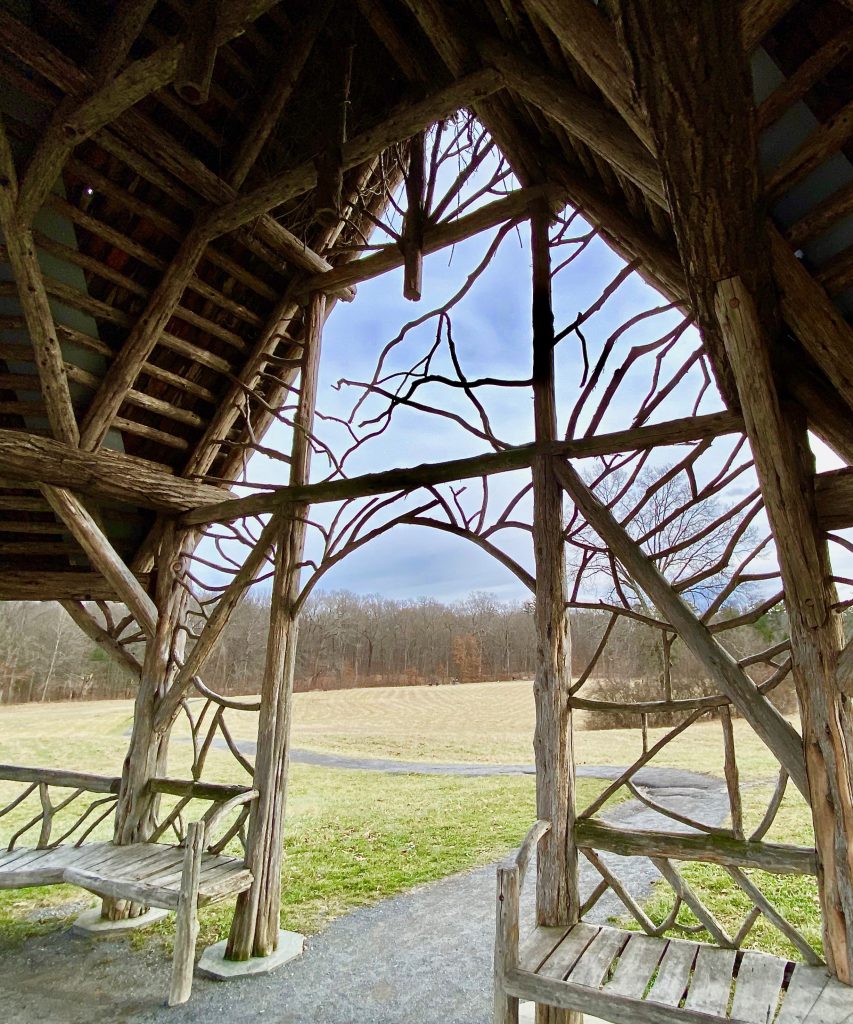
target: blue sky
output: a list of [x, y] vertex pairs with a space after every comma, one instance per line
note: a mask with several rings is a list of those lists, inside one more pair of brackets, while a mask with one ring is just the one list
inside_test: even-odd
[[[401, 269], [359, 285], [355, 302], [337, 305], [326, 323], [317, 408], [324, 415], [346, 418], [361, 392], [356, 387], [335, 387], [339, 379], [366, 380], [372, 375], [378, 353], [404, 324], [445, 303], [485, 254], [495, 234], [491, 232], [425, 258], [423, 298], [416, 304], [403, 299]], [[471, 543], [421, 527], [400, 526], [337, 564], [321, 581], [322, 589], [344, 589], [402, 599], [425, 597], [453, 601], [479, 589], [503, 600], [524, 599], [528, 591], [508, 570]], [[507, 236], [487, 269], [452, 314], [453, 336], [467, 375], [522, 379], [530, 374], [530, 259], [527, 224]], [[399, 408], [386, 432], [366, 443], [347, 464], [347, 475], [463, 456], [487, 450], [490, 446], [444, 418]], [[591, 304], [625, 264], [597, 238], [555, 279], [554, 298], [557, 331]], [[584, 328], [592, 362], [607, 336], [634, 314], [665, 305], [665, 300], [633, 273]], [[532, 441], [532, 398], [529, 388], [489, 388], [482, 394], [496, 435], [512, 445]], [[598, 430], [627, 428], [649, 386], [655, 362], [647, 357], [626, 374]], [[578, 393], [583, 365], [577, 336], [569, 336], [557, 349], [557, 374], [561, 432]], [[615, 365], [632, 346], [656, 339], [681, 322], [679, 311], [667, 311], [640, 322], [619, 340]], [[425, 351], [436, 334], [433, 320], [411, 331], [387, 361], [389, 369], [405, 369]], [[652, 413], [651, 422], [689, 415], [698, 389], [697, 369]], [[418, 393], [419, 400], [471, 415], [464, 396], [441, 385], [428, 385]], [[658, 368], [662, 382], [700, 342], [696, 330], [688, 328]], [[255, 456], [249, 469], [252, 481], [286, 483], [288, 466]], [[526, 481], [525, 474], [506, 474], [490, 481], [490, 508], [496, 508]], [[316, 433], [338, 453], [348, 445], [346, 432], [334, 422], [319, 421]], [[527, 567], [531, 567], [529, 537], [517, 531], [503, 545]], [[264, 445], [288, 451], [291, 431], [278, 424], [269, 431]], [[711, 412], [722, 407], [713, 386], [705, 394], [699, 412]], [[331, 472], [327, 459], [315, 454], [311, 478], [319, 480]], [[836, 459], [818, 444], [819, 469], [834, 468]], [[378, 412], [385, 402], [368, 398], [358, 420]], [[309, 540], [308, 557], [319, 557], [319, 536], [315, 532]], [[477, 501], [479, 484], [472, 481], [461, 501]], [[436, 368], [448, 373], [451, 365], [446, 354], [437, 357]], [[328, 522], [331, 508], [314, 509], [317, 521]], [[720, 454], [706, 460], [708, 473], [720, 464]], [[588, 413], [580, 418], [577, 431], [582, 433], [589, 421]], [[568, 250], [556, 250], [553, 262], [563, 259]], [[744, 480], [739, 489], [745, 493], [753, 484]], [[529, 509], [521, 505], [519, 519]], [[378, 232], [373, 241], [386, 241]]]

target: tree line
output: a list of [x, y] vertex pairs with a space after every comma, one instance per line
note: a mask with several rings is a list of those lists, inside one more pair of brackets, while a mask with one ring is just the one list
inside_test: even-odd
[[[340, 591], [317, 593], [307, 602], [301, 617], [295, 689], [303, 691], [375, 686], [431, 685], [531, 678], [535, 672], [536, 644], [531, 602], [500, 602], [487, 593], [473, 593], [460, 602], [446, 603], [424, 598], [406, 601]], [[59, 604], [9, 601], [0, 605], [0, 703], [133, 697], [136, 681], [75, 626]], [[583, 694], [615, 701], [658, 699], [665, 684], [675, 696], [699, 696], [711, 691], [702, 669], [678, 639], [670, 645], [659, 631], [631, 618], [621, 618], [611, 632]], [[267, 594], [250, 594], [235, 611], [205, 671], [205, 683], [215, 690], [230, 695], [258, 693], [263, 670], [269, 607]], [[739, 657], [759, 652], [786, 637], [785, 614], [777, 612], [725, 633], [727, 647]], [[603, 611], [574, 611], [571, 617], [573, 673], [582, 673], [602, 641], [610, 616]], [[771, 671], [758, 666], [750, 670], [758, 682]], [[608, 724], [620, 724], [616, 716], [608, 716]], [[779, 688], [783, 705], [788, 691]]]

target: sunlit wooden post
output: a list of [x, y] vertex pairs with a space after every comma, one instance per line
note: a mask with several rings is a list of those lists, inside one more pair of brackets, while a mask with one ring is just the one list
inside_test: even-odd
[[[534, 742], [537, 776], [537, 816], [552, 825], [539, 848], [537, 884], [537, 925], [568, 925], [577, 922], [579, 906], [577, 849], [573, 837], [575, 794], [574, 763], [569, 692], [571, 680], [571, 657], [566, 605], [567, 601], [561, 488], [554, 473], [552, 455], [537, 455], [533, 463], [533, 532], [536, 574], [535, 620], [537, 639], [537, 658], [534, 688], [536, 719]], [[554, 368], [554, 329], [552, 312], [548, 204], [536, 203], [531, 215], [531, 243], [533, 266], [532, 314], [533, 330], [533, 386], [535, 439], [540, 445], [556, 441], [557, 429]], [[537, 1024], [579, 1024], [581, 1015], [537, 1004]]]
[[[282, 827], [286, 798], [293, 684], [298, 627], [297, 600], [309, 505], [293, 502], [273, 514], [277, 520], [275, 570], [270, 613], [270, 628], [261, 700], [254, 782], [259, 794], [257, 810], [252, 817], [248, 838], [247, 865], [255, 877], [252, 888], [239, 896], [225, 957], [236, 960], [269, 955], [278, 947], [282, 851]], [[310, 469], [311, 442], [322, 332], [326, 303], [325, 295], [318, 293], [311, 296], [306, 313], [305, 344], [297, 411], [294, 421], [290, 481], [293, 486], [307, 483]]]

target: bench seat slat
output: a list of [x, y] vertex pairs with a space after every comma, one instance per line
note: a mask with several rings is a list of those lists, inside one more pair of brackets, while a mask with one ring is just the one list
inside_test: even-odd
[[744, 953], [737, 975], [731, 1014], [732, 1018], [753, 1024], [767, 1024], [774, 1020], [784, 977], [786, 962], [778, 958], [755, 952], [749, 951]]
[[631, 936], [619, 959], [618, 964], [612, 977], [606, 984], [607, 991], [633, 998], [642, 998], [649, 982], [666, 948], [666, 940], [638, 933]]

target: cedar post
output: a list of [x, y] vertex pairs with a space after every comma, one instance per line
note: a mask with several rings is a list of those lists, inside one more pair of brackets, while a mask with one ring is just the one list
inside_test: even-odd
[[[114, 842], [121, 845], [147, 840], [155, 828], [159, 799], [148, 785], [153, 777], [165, 775], [169, 733], [172, 720], [164, 725], [155, 724], [157, 709], [176, 672], [175, 654], [181, 655], [185, 634], [180, 628], [186, 609], [187, 593], [176, 577], [181, 567], [181, 557], [187, 534], [177, 532], [174, 523], [169, 521], [163, 530], [157, 567], [157, 620], [154, 635], [147, 640], [140, 682], [134, 709], [133, 729], [122, 773], [122, 781], [116, 813]], [[146, 909], [138, 904], [122, 900], [104, 899], [101, 914], [112, 921], [138, 916]]]
[[[533, 533], [536, 574], [535, 613], [537, 652], [534, 692], [536, 712], [534, 743], [536, 766], [538, 818], [550, 821], [551, 828], [539, 846], [537, 882], [537, 925], [569, 925], [577, 922], [579, 905], [577, 849], [574, 842], [574, 766], [569, 691], [571, 683], [570, 640], [566, 609], [567, 602], [561, 488], [555, 474], [552, 455], [537, 455], [533, 462]], [[538, 445], [555, 442], [557, 430], [554, 371], [554, 343], [549, 236], [550, 213], [547, 204], [539, 201], [531, 210], [531, 242], [533, 266], [532, 320], [533, 324], [533, 386], [535, 438]], [[580, 1024], [581, 1015], [538, 1003], [536, 1014], [537, 1024]]]
[[[293, 681], [299, 617], [294, 609], [298, 596], [308, 505], [294, 502], [273, 514], [277, 523], [275, 569], [270, 612], [270, 628], [261, 700], [254, 782], [260, 796], [252, 814], [247, 846], [247, 865], [255, 878], [250, 889], [239, 895], [225, 956], [233, 961], [272, 954], [278, 945], [282, 854], [282, 826], [286, 801]], [[322, 331], [326, 301], [323, 293], [314, 293], [307, 308], [305, 354], [292, 446], [291, 485], [301, 485], [308, 481], [311, 450], [310, 437], [313, 421]]]

